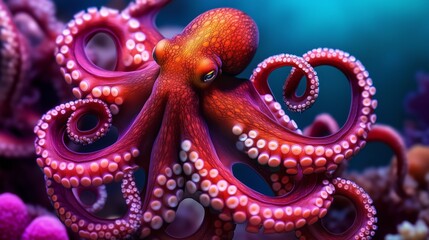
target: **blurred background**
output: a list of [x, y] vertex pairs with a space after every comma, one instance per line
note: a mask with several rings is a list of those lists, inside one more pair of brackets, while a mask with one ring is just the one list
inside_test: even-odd
[[[259, 28], [260, 38], [259, 47], [253, 60], [249, 66], [240, 76], [248, 79], [257, 64], [270, 56], [282, 53], [301, 55], [312, 49], [321, 47], [336, 48], [350, 53], [360, 60], [369, 72], [377, 89], [376, 99], [380, 102], [376, 111], [379, 123], [387, 124], [402, 132], [407, 121], [413, 120], [414, 116], [408, 112], [403, 102], [409, 92], [417, 91], [416, 73], [429, 73], [429, 1], [423, 0], [415, 0], [411, 3], [399, 0], [393, 0], [388, 2], [367, 0], [355, 1], [311, 1], [307, 0], [299, 1], [270, 0], [263, 3], [257, 0], [213, 0], [209, 1], [187, 0], [176, 0], [165, 7], [158, 16], [156, 23], [167, 37], [176, 35], [194, 18], [205, 11], [219, 7], [232, 7], [244, 11], [254, 19]], [[320, 81], [320, 94], [315, 106], [303, 113], [289, 113], [302, 129], [312, 122], [317, 114], [324, 112], [330, 113], [341, 125], [345, 122], [350, 105], [350, 89], [346, 80], [341, 73], [330, 67], [317, 67]], [[57, 14], [60, 19], [67, 22], [78, 12], [90, 6], [106, 6], [123, 9], [130, 1], [110, 0], [77, 1], [65, 0], [55, 0], [57, 7]], [[371, 166], [381, 166], [389, 163], [392, 153], [388, 147], [382, 144], [371, 143], [350, 164], [352, 169], [361, 169]], [[270, 84], [278, 101], [282, 102], [281, 90], [290, 67], [275, 71], [269, 78]]]

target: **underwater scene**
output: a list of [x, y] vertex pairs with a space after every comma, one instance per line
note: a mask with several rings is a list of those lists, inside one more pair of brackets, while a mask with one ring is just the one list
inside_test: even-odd
[[0, 0], [0, 240], [85, 239], [265, 239], [357, 239], [426, 240], [429, 236], [429, 1], [363, 1], [203, 0]]

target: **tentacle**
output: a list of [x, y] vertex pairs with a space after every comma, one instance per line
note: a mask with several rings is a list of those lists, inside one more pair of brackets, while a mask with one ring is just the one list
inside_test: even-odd
[[409, 167], [408, 170], [409, 174], [415, 179], [423, 186], [427, 184], [426, 176], [429, 171], [429, 147], [424, 145], [415, 145], [407, 151], [407, 163]]
[[[97, 212], [103, 208], [106, 203], [107, 195], [107, 193], [105, 185], [100, 185], [102, 186], [94, 187], [88, 187], [86, 188], [82, 187], [72, 188], [72, 189], [74, 196], [79, 203], [80, 205], [84, 207], [87, 212], [93, 213]], [[82, 196], [82, 195], [85, 191], [89, 191], [92, 192], [95, 197], [95, 202], [94, 200], [91, 204], [85, 203], [85, 202], [81, 200]]]
[[24, 138], [20, 138], [6, 132], [0, 132], [0, 156], [1, 156], [9, 158], [15, 158], [26, 157], [30, 156], [35, 153], [34, 152], [34, 139], [29, 137]]
[[314, 137], [319, 137], [328, 136], [335, 133], [340, 129], [336, 120], [330, 115], [325, 113], [326, 114], [319, 114], [315, 119], [312, 124], [305, 128], [304, 131], [304, 135]]
[[[55, 46], [54, 41], [56, 36], [62, 27], [62, 23], [58, 22], [55, 16], [55, 8], [53, 4], [50, 0], [38, 0], [34, 1], [26, 0], [19, 0], [15, 1], [7, 1], [7, 4], [13, 16], [14, 23], [19, 32], [21, 38], [20, 43], [21, 52], [25, 51], [25, 53], [29, 55], [24, 60], [27, 68], [23, 80], [17, 82], [12, 100], [13, 102], [18, 103], [22, 98], [22, 93], [31, 83], [31, 81], [38, 80], [41, 74], [45, 74], [42, 79], [45, 80], [46, 76], [46, 71], [51, 71], [50, 66], [52, 66], [53, 60], [53, 53]], [[54, 79], [58, 70], [56, 69], [53, 73]], [[24, 14], [29, 17], [23, 18], [22, 14]], [[53, 81], [51, 84], [56, 85]]]
[[75, 126], [79, 121], [73, 117], [76, 112], [78, 117], [90, 112], [95, 112], [99, 120], [99, 124], [86, 135], [80, 135], [81, 131], [71, 131], [70, 137], [74, 139], [81, 140], [85, 143], [91, 142], [107, 131], [109, 119], [111, 115], [107, 107], [101, 100], [91, 99], [79, 100], [60, 105], [45, 114], [33, 131], [38, 135], [35, 143], [38, 164], [43, 170], [46, 176], [53, 179], [67, 188], [82, 186], [86, 187], [91, 186], [97, 186], [110, 182], [114, 179], [118, 180], [122, 178], [124, 172], [135, 164], [134, 162], [141, 152], [150, 151], [154, 137], [155, 130], [159, 128], [160, 117], [164, 107], [164, 98], [154, 93], [155, 96], [149, 100], [131, 125], [124, 132], [120, 132], [118, 139], [114, 144], [96, 152], [84, 153], [78, 153], [66, 146], [65, 131], [66, 133], [66, 124], [68, 121], [68, 129], [79, 129]]
[[144, 190], [143, 219], [144, 224], [141, 233], [141, 237], [151, 236], [155, 233], [162, 232], [161, 228], [165, 229], [165, 225], [172, 222], [175, 219], [177, 206], [183, 197], [185, 180], [182, 174], [182, 168], [177, 160], [178, 136], [172, 135], [171, 132], [177, 132], [177, 126], [174, 119], [175, 113], [172, 104], [168, 104], [164, 112], [162, 122], [162, 126], [154, 143], [151, 155], [150, 162], [142, 166], [147, 169], [148, 176], [146, 189]]
[[51, 179], [47, 178], [46, 181], [48, 195], [53, 203], [55, 209], [61, 220], [67, 226], [71, 228], [73, 232], [77, 232], [80, 237], [90, 239], [120, 239], [132, 236], [140, 226], [141, 208], [141, 202], [138, 190], [134, 180], [132, 171], [125, 172], [121, 187], [123, 196], [128, 207], [128, 211], [123, 217], [116, 219], [101, 219], [86, 211], [84, 207], [80, 205], [72, 190], [65, 188]]
[[36, 112], [31, 111], [27, 109], [20, 109], [11, 116], [5, 117], [1, 119], [0, 144], [0, 156], [4, 156], [7, 159], [13, 159], [22, 158], [26, 157], [33, 156], [34, 152], [34, 137], [31, 133], [34, 125], [36, 124], [40, 117]]
[[[140, 23], [140, 30], [145, 33], [146, 39], [146, 49], [151, 53], [156, 44], [161, 40], [165, 38], [158, 30], [155, 23], [155, 18], [161, 8], [168, 4], [172, 0], [137, 0], [135, 1], [131, 1], [127, 8], [123, 10], [123, 13], [128, 14], [133, 18], [137, 19]], [[152, 54], [150, 54], [149, 59], [153, 60]]]
[[[76, 142], [76, 143], [89, 144], [97, 140], [102, 137], [108, 132], [111, 125], [112, 117], [106, 105], [102, 104], [98, 101], [88, 101], [84, 108], [80, 107], [76, 108], [74, 112], [70, 116], [67, 121], [67, 133], [70, 139]], [[96, 126], [89, 130], [79, 130], [79, 120], [87, 114], [91, 114], [92, 113], [98, 116], [98, 121]]]
[[279, 124], [288, 129], [297, 133], [302, 134], [302, 132], [298, 127], [298, 126], [294, 120], [290, 119], [290, 118], [285, 112], [282, 108], [280, 103], [274, 100], [274, 96], [270, 94], [266, 94], [261, 96], [265, 103], [267, 105]]
[[[111, 110], [115, 115], [119, 110], [119, 106], [128, 101], [128, 106], [133, 103], [144, 103], [149, 95], [155, 80], [155, 77], [158, 73], [158, 67], [154, 64], [147, 64], [151, 59], [151, 52], [154, 44], [153, 40], [148, 40], [146, 36], [148, 29], [142, 29], [140, 22], [136, 19], [131, 17], [125, 12], [121, 13], [116, 10], [105, 8], [98, 9], [91, 8], [86, 12], [82, 12], [75, 15], [75, 19], [70, 22], [65, 30], [58, 37], [56, 41], [58, 47], [56, 55], [57, 64], [60, 64], [66, 82], [73, 86], [73, 94], [78, 98], [88, 97], [101, 99], [109, 104]], [[101, 69], [92, 63], [85, 51], [85, 47], [89, 40], [98, 33], [104, 33], [111, 37], [116, 47], [117, 56], [115, 72]], [[134, 104], [132, 109], [136, 108]]]
[[145, 16], [149, 13], [153, 11], [159, 11], [159, 9], [163, 7], [171, 1], [172, 0], [148, 0], [150, 1], [144, 0], [138, 0], [130, 3], [126, 10], [132, 16], [138, 17]]
[[339, 178], [332, 179], [332, 183], [335, 187], [336, 191], [334, 197], [334, 205], [335, 203], [335, 197], [341, 196], [350, 200], [354, 206], [357, 214], [351, 226], [344, 232], [337, 234], [330, 232], [318, 221], [317, 223], [307, 226], [300, 230], [296, 231], [296, 234], [299, 239], [325, 239], [329, 240], [340, 239], [371, 239], [375, 234], [377, 220], [376, 216], [376, 211], [372, 204], [371, 198], [366, 194], [364, 190], [353, 182]]
[[[209, 121], [214, 124], [218, 124], [222, 132], [231, 132], [236, 135], [236, 139], [244, 142], [243, 153], [253, 152], [253, 156], [261, 164], [273, 167], [284, 166], [289, 174], [295, 174], [301, 171], [305, 174], [322, 171], [334, 171], [344, 159], [348, 159], [365, 145], [367, 134], [376, 118], [373, 112], [377, 102], [371, 98], [375, 93], [375, 89], [363, 66], [351, 56], [338, 50], [318, 49], [304, 56], [309, 63], [315, 66], [323, 64], [330, 64], [342, 70], [347, 76], [352, 87], [352, 104], [347, 123], [337, 132], [329, 136], [315, 138], [300, 135], [287, 130], [259, 111], [264, 104], [259, 97], [254, 97], [254, 89], [245, 82], [240, 82], [236, 85], [227, 87], [223, 81], [216, 82], [216, 86], [207, 91], [203, 103], [204, 113]], [[227, 91], [227, 89], [234, 89], [234, 91]], [[221, 124], [218, 120], [222, 119]]]
[[396, 157], [396, 170], [395, 168], [396, 176], [396, 185], [395, 187], [397, 192], [402, 196], [406, 195], [403, 184], [407, 173], [407, 164], [406, 147], [404, 142], [401, 136], [392, 128], [386, 125], [376, 124], [369, 133], [367, 141], [369, 142], [378, 141], [385, 143], [392, 149]]
[[[25, 13], [29, 15], [33, 18], [44, 33], [47, 37], [46, 41], [53, 41], [61, 31], [62, 25], [55, 17], [56, 11], [55, 6], [51, 0], [37, 0], [33, 1], [27, 0], [8, 0], [7, 3], [11, 12], [15, 15], [21, 13]], [[43, 45], [43, 43], [40, 44]], [[43, 47], [46, 48], [46, 46]]]
[[229, 169], [224, 169], [219, 159], [214, 159], [215, 153], [211, 152], [207, 152], [197, 145], [194, 146], [189, 140], [182, 141], [182, 149], [181, 156], [185, 163], [183, 167], [185, 173], [192, 178], [187, 183], [187, 188], [189, 192], [201, 191], [200, 202], [205, 206], [209, 206], [220, 212], [220, 218], [227, 221], [232, 220], [236, 223], [243, 223], [247, 221], [247, 227], [248, 231], [256, 232], [263, 226], [265, 232], [281, 232], [290, 231], [301, 227], [308, 223], [313, 223], [326, 214], [327, 210], [331, 203], [331, 195], [335, 189], [326, 181], [322, 181], [316, 174], [299, 180], [291, 193], [280, 198], [276, 197], [270, 197], [257, 193], [250, 189], [234, 178]]
[[254, 83], [256, 90], [262, 95], [269, 94], [273, 95], [268, 85], [268, 77], [270, 73], [279, 68], [286, 66], [293, 66], [306, 74], [306, 88], [304, 94], [301, 96], [297, 96], [296, 93], [301, 78], [288, 78], [287, 83], [284, 87], [284, 96], [287, 107], [292, 111], [303, 111], [310, 107], [314, 103], [318, 96], [319, 90], [319, 84], [317, 75], [313, 68], [303, 58], [287, 54], [282, 54], [270, 57], [261, 62], [254, 71], [250, 79]]
[[183, 162], [183, 170], [189, 179], [186, 184], [189, 193], [201, 192], [199, 199], [203, 206], [209, 206], [220, 213], [219, 217], [224, 220], [242, 224], [247, 221], [248, 231], [258, 231], [260, 227], [264, 227], [265, 232], [281, 232], [290, 231], [301, 227], [308, 223], [313, 223], [325, 215], [331, 202], [334, 190], [333, 186], [316, 174], [300, 179], [294, 187], [292, 192], [280, 198], [265, 196], [254, 191], [235, 179], [230, 169], [224, 167], [229, 165], [230, 159], [218, 159], [213, 144], [209, 141], [210, 137], [208, 130], [201, 117], [196, 114], [195, 109], [186, 108], [185, 115], [193, 118], [191, 126], [182, 126], [182, 139], [180, 157]]
[[25, 77], [24, 74], [28, 65], [26, 64], [28, 55], [27, 56], [26, 46], [22, 43], [22, 39], [13, 21], [13, 17], [8, 8], [3, 1], [0, 1], [0, 18], [1, 40], [0, 51], [1, 49], [1, 55], [0, 59], [1, 63], [1, 73], [0, 83], [2, 87], [0, 89], [0, 114], [9, 114], [10, 108], [7, 103], [16, 98], [14, 97], [17, 93], [17, 88], [22, 85], [21, 83]]

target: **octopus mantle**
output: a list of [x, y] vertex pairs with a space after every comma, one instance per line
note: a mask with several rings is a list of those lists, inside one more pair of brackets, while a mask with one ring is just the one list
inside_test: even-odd
[[[218, 239], [231, 238], [236, 224], [245, 223], [247, 231], [257, 232], [262, 228], [265, 233], [295, 231], [299, 239], [370, 239], [374, 234], [376, 219], [371, 200], [361, 187], [350, 181], [333, 177], [337, 168], [363, 148], [369, 131], [376, 118], [373, 112], [377, 103], [372, 98], [375, 92], [372, 82], [361, 63], [344, 51], [329, 49], [314, 49], [301, 57], [287, 54], [270, 57], [258, 65], [249, 80], [234, 77], [247, 67], [258, 46], [258, 28], [249, 16], [239, 10], [223, 8], [208, 11], [197, 17], [178, 36], [165, 40], [153, 25], [155, 14], [169, 1], [137, 1], [121, 12], [105, 8], [88, 10], [77, 14], [58, 37], [56, 59], [67, 83], [71, 84], [73, 94], [79, 99], [58, 106], [47, 112], [35, 127], [37, 162], [46, 176], [47, 192], [61, 220], [82, 238], [118, 239], [128, 237], [171, 239]], [[294, 67], [284, 86], [285, 105], [292, 111], [304, 111], [314, 103], [319, 93], [319, 81], [313, 66], [330, 65], [342, 71], [348, 79], [352, 93], [352, 102], [348, 120], [338, 132], [323, 137], [303, 135], [294, 121], [288, 117], [275, 100], [267, 83], [268, 75], [279, 67], [289, 66]], [[102, 219], [94, 214], [104, 202], [88, 206], [78, 199], [80, 190], [89, 189], [102, 192], [104, 185], [122, 180], [121, 190], [128, 209], [123, 216], [113, 219]], [[339, 235], [326, 230], [319, 220], [327, 214], [333, 199], [340, 196], [351, 200], [356, 210], [355, 222]], [[85, 45], [99, 33], [107, 34], [115, 44], [117, 57], [112, 70], [101, 69], [85, 53]], [[204, 219], [188, 236], [172, 230], [179, 206], [189, 197], [204, 208]], [[255, 170], [269, 185], [276, 196], [267, 196], [250, 188], [235, 177], [231, 168], [236, 164], [244, 164]], [[143, 169], [147, 175], [143, 190], [138, 189], [132, 173], [137, 169]], [[111, 143], [102, 143], [112, 131], [113, 126], [118, 130], [117, 139]], [[299, 97], [296, 93], [299, 82], [305, 75], [306, 91]], [[90, 115], [97, 119], [89, 128], [81, 125]]]

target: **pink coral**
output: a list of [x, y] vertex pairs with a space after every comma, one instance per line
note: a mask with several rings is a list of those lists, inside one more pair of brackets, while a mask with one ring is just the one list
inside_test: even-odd
[[29, 218], [26, 206], [22, 200], [17, 196], [13, 194], [9, 193], [0, 194], [0, 239], [5, 240], [14, 240], [19, 238], [27, 225], [29, 221]]
[[30, 225], [26, 228], [24, 233], [22, 236], [21, 240], [43, 240], [47, 239], [54, 240], [64, 240], [68, 239], [67, 232], [65, 228], [60, 221], [56, 218], [52, 216], [40, 216], [33, 220]]

